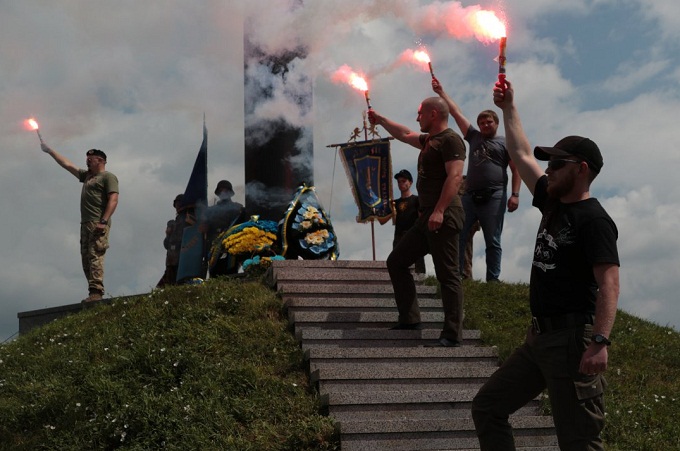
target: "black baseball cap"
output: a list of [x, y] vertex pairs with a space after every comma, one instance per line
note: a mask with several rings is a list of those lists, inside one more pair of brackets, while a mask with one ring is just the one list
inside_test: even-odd
[[107, 159], [107, 158], [106, 154], [102, 151], [98, 149], [91, 149], [86, 152], [86, 156], [94, 156], [102, 158], [105, 162]]
[[550, 156], [559, 156], [563, 157], [570, 156], [574, 156], [580, 158], [588, 163], [588, 165], [594, 172], [599, 173], [603, 165], [603, 158], [599, 148], [593, 141], [588, 138], [577, 136], [567, 136], [559, 141], [552, 147], [543, 147], [539, 146], [535, 147], [534, 152], [535, 157], [539, 160], [546, 161], [550, 160]]
[[413, 179], [411, 173], [407, 170], [403, 169], [397, 173], [394, 177], [395, 179], [404, 178], [408, 180], [408, 181], [412, 183], [413, 181]]

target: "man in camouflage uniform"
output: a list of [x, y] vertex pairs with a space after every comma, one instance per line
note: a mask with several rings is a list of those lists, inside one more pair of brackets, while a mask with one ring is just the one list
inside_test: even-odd
[[69, 160], [42, 142], [41, 147], [43, 151], [49, 154], [58, 164], [76, 177], [83, 184], [80, 207], [81, 213], [81, 229], [80, 238], [82, 265], [88, 284], [89, 296], [82, 301], [86, 303], [102, 300], [104, 292], [103, 278], [104, 274], [104, 255], [109, 246], [108, 239], [111, 225], [110, 221], [118, 203], [118, 180], [116, 176], [105, 169], [107, 158], [105, 153], [98, 149], [91, 149], [86, 152], [86, 161], [87, 169], [80, 169]]

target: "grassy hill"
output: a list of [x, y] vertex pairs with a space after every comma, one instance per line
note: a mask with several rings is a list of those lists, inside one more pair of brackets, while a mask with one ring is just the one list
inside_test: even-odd
[[[260, 283], [216, 279], [203, 285], [173, 287], [147, 295], [118, 300], [51, 323], [0, 348], [0, 449], [25, 450], [155, 449], [256, 450], [327, 450], [340, 449], [331, 420], [321, 415], [317, 395], [308, 385], [301, 352], [287, 325], [279, 298]], [[607, 395], [608, 422], [604, 433], [608, 450], [680, 450], [680, 334], [672, 329], [655, 325], [620, 312], [613, 332]], [[527, 285], [488, 284], [466, 281], [466, 327], [480, 329], [486, 342], [497, 347], [502, 358], [522, 341], [529, 320]]]

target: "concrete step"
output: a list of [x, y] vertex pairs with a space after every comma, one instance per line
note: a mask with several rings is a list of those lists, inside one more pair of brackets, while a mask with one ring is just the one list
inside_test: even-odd
[[[304, 283], [316, 286], [323, 284], [352, 283], [362, 282], [363, 283], [380, 285], [391, 284], [390, 276], [386, 268], [375, 270], [337, 269], [333, 270], [324, 268], [305, 268], [301, 269], [289, 268], [284, 268], [276, 272], [276, 285], [288, 283]], [[412, 273], [415, 282], [418, 284], [422, 283], [427, 277], [426, 275]]]
[[382, 362], [411, 361], [420, 363], [431, 362], [449, 362], [497, 365], [498, 361], [496, 349], [491, 347], [481, 347], [463, 346], [456, 348], [429, 348], [421, 347], [415, 348], [411, 347], [377, 348], [360, 347], [354, 348], [337, 348], [315, 347], [308, 349], [305, 353], [305, 360], [319, 362]]
[[472, 390], [477, 391], [497, 367], [493, 366], [476, 366], [469, 364], [429, 363], [403, 363], [399, 364], [391, 363], [364, 363], [360, 364], [350, 363], [320, 363], [311, 367], [310, 382], [316, 385], [320, 394], [339, 393], [355, 393], [371, 391], [376, 392], [403, 392], [415, 390]]
[[[336, 297], [332, 298], [320, 297], [307, 297], [285, 296], [284, 301], [284, 305], [290, 313], [302, 311], [324, 311], [335, 312], [339, 311], [362, 312], [396, 311], [396, 306], [394, 298], [378, 297], [358, 297], [348, 298]], [[427, 297], [419, 299], [419, 307], [421, 312], [430, 311], [442, 311], [442, 304], [441, 299]]]
[[[285, 300], [286, 296], [305, 297], [319, 297], [323, 298], [342, 297], [378, 297], [394, 299], [394, 292], [391, 284], [368, 284], [363, 281], [358, 280], [354, 283], [322, 284], [317, 285], [308, 283], [277, 283], [277, 293]], [[419, 298], [435, 298], [437, 289], [433, 286], [416, 285], [416, 291]]]
[[[423, 285], [421, 277], [415, 277], [423, 326], [422, 330], [388, 330], [398, 319], [393, 291], [384, 262], [276, 261], [268, 275], [284, 303], [290, 322], [305, 354], [311, 382], [316, 384], [324, 410], [337, 421], [343, 451], [364, 450], [478, 450], [479, 446], [470, 412], [472, 399], [482, 385], [497, 368], [498, 357], [495, 348], [482, 346], [479, 330], [463, 330], [463, 346], [456, 348], [431, 348], [422, 346], [439, 338], [443, 321], [441, 300], [436, 297], [436, 287]], [[511, 416], [517, 449], [539, 451], [558, 451], [552, 417], [540, 415], [538, 397]]]
[[455, 364], [439, 362], [431, 362], [425, 365], [419, 362], [403, 362], [393, 363], [389, 362], [361, 363], [312, 363], [310, 370], [312, 383], [321, 380], [352, 380], [356, 381], [367, 380], [393, 380], [406, 381], [410, 379], [426, 380], [439, 379], [449, 379], [453, 378], [460, 379], [466, 378], [471, 379], [485, 379], [494, 373], [497, 367], [488, 365]]
[[[388, 329], [398, 323], [398, 312], [396, 310], [389, 312], [298, 312], [289, 315], [289, 323], [295, 326], [296, 330], [307, 327], [313, 327], [327, 329], [346, 329], [369, 328], [377, 328]], [[421, 312], [421, 321], [424, 329], [442, 329], [445, 315], [441, 312]]]
[[[436, 328], [430, 328], [416, 331], [404, 330], [388, 330], [387, 328], [341, 329], [302, 328], [296, 335], [304, 351], [312, 348], [325, 347], [348, 348], [363, 348], [420, 347], [429, 342], [437, 340], [440, 334], [440, 326]], [[476, 330], [463, 330], [463, 347], [481, 345], [480, 332]]]
[[[324, 405], [334, 419], [339, 422], [354, 421], [399, 420], [415, 419], [428, 420], [438, 419], [443, 420], [454, 418], [464, 418], [471, 419], [470, 410], [470, 402], [460, 402], [454, 403], [448, 402], [440, 403], [415, 403], [385, 404], [360, 404]], [[540, 416], [539, 405], [537, 401], [533, 401], [515, 412], [514, 417]], [[320, 398], [322, 402], [327, 402], [325, 398], [328, 394], [324, 394]], [[475, 393], [477, 389], [467, 389]]]
[[[479, 447], [472, 420], [468, 418], [450, 418], [446, 419], [435, 419], [371, 420], [358, 422], [344, 421], [339, 423], [338, 428], [343, 438], [343, 451], [408, 450], [478, 450]], [[550, 417], [536, 416], [514, 417], [510, 420], [513, 426], [516, 446], [518, 450], [549, 451], [559, 450]]]

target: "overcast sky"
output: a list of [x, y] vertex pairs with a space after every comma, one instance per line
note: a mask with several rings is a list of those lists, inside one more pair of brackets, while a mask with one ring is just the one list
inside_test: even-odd
[[[421, 100], [432, 95], [429, 74], [414, 66], [395, 64], [403, 51], [425, 43], [438, 79], [473, 121], [479, 111], [493, 107], [491, 93], [497, 70], [498, 44], [484, 44], [465, 30], [465, 15], [479, 7], [504, 13], [508, 23], [507, 74], [515, 86], [518, 107], [531, 144], [551, 145], [567, 134], [586, 135], [598, 143], [604, 155], [604, 168], [591, 189], [618, 224], [621, 265], [620, 308], [663, 325], [680, 326], [677, 298], [680, 291], [680, 187], [675, 169], [680, 161], [676, 130], [680, 109], [680, 3], [675, 0], [514, 0], [506, 3], [436, 2], [412, 0], [308, 0], [302, 8], [288, 8], [288, 1], [260, 0], [144, 1], [0, 0], [0, 252], [0, 343], [18, 331], [17, 312], [74, 303], [88, 295], [79, 257], [79, 200], [81, 184], [40, 150], [37, 135], [24, 129], [23, 120], [34, 115], [48, 144], [82, 167], [87, 149], [97, 147], [108, 153], [108, 168], [120, 181], [120, 204], [112, 219], [111, 247], [106, 256], [105, 287], [111, 297], [148, 292], [163, 274], [165, 252], [162, 245], [166, 220], [173, 218], [172, 199], [185, 188], [202, 136], [202, 120], [205, 112], [208, 131], [209, 193], [221, 178], [233, 181], [237, 201], [244, 202], [243, 139], [243, 18], [252, 17], [257, 42], [273, 51], [291, 43], [303, 44], [310, 51], [306, 60], [295, 63], [293, 70], [313, 79], [314, 113], [308, 121], [314, 132], [314, 163], [317, 192], [332, 216], [343, 259], [371, 259], [371, 226], [355, 222], [357, 211], [341, 163], [326, 145], [346, 141], [361, 122], [365, 103], [362, 94], [330, 80], [332, 72], [344, 64], [368, 74], [373, 108], [417, 131], [416, 112]], [[506, 215], [501, 280], [527, 283], [539, 213], [531, 207], [529, 192], [522, 186], [519, 211]], [[415, 173], [417, 150], [394, 141], [392, 150], [394, 172], [406, 168]], [[377, 259], [385, 260], [391, 248], [393, 226], [375, 226]], [[483, 238], [475, 241], [474, 276], [484, 276]], [[286, 115], [286, 104], [276, 114]]]

